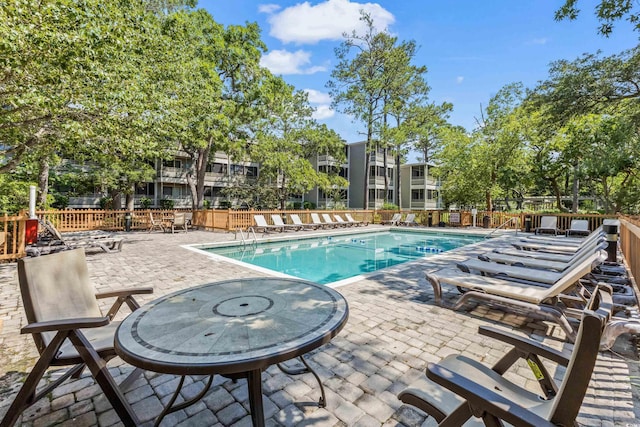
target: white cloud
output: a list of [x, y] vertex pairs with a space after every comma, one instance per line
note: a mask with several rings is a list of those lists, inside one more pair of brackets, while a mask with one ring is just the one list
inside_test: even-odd
[[457, 84], [461, 84], [464, 80], [464, 77], [462, 76], [457, 76], [456, 78], [456, 82]]
[[530, 41], [530, 44], [539, 45], [543, 45], [547, 44], [550, 40], [551, 39], [545, 38], [537, 38]]
[[318, 105], [315, 109], [314, 113], [312, 115], [313, 118], [317, 120], [321, 120], [329, 118], [334, 116], [335, 112], [331, 108], [329, 105]]
[[281, 9], [281, 6], [276, 4], [262, 4], [258, 6], [258, 10], [260, 13], [271, 14], [275, 12], [276, 11]]
[[308, 99], [310, 103], [324, 104], [328, 104], [331, 103], [331, 98], [329, 94], [312, 89], [304, 89], [304, 90], [308, 95]]
[[354, 30], [358, 33], [364, 33], [366, 24], [360, 20], [360, 11], [363, 10], [370, 14], [376, 27], [380, 30], [384, 30], [395, 21], [394, 15], [376, 3], [358, 3], [347, 0], [327, 0], [312, 6], [308, 1], [287, 8], [276, 14], [271, 15], [268, 20], [271, 26], [269, 34], [285, 43], [308, 44], [314, 44], [322, 40], [341, 40], [343, 33], [350, 33]]
[[262, 56], [260, 61], [260, 65], [269, 69], [272, 73], [277, 75], [298, 74], [313, 74], [319, 72], [327, 71], [327, 68], [323, 66], [308, 66], [310, 63], [311, 53], [307, 51], [301, 50], [290, 52], [286, 50], [273, 50]]

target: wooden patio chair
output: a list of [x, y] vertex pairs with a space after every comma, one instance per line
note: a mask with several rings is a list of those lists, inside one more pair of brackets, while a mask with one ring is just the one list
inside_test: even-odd
[[153, 230], [158, 229], [163, 232], [165, 231], [165, 228], [163, 219], [156, 219], [151, 211], [149, 213], [149, 226], [148, 231], [150, 234]]
[[173, 218], [171, 222], [171, 234], [175, 233], [176, 229], [182, 228], [185, 233], [187, 232], [187, 223], [186, 214], [184, 213], [175, 213]]
[[[83, 248], [32, 258], [18, 260], [18, 279], [28, 325], [21, 329], [22, 334], [31, 333], [40, 356], [1, 422], [0, 427], [12, 426], [23, 411], [70, 377], [78, 378], [87, 366], [125, 426], [137, 425], [139, 421], [106, 367], [107, 361], [115, 357], [114, 334], [119, 323], [112, 321], [122, 304], [127, 304], [132, 311], [140, 307], [132, 295], [153, 293], [151, 288], [126, 289], [96, 294], [91, 286]], [[60, 377], [39, 391], [35, 389], [49, 366], [73, 366]], [[98, 305], [97, 298], [117, 298], [107, 314], [103, 315]], [[120, 385], [124, 389], [130, 385], [140, 371], [136, 370]]]

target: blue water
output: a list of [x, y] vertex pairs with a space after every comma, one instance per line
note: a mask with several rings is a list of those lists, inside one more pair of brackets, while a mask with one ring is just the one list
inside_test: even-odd
[[256, 246], [211, 248], [203, 249], [209, 252], [321, 284], [326, 284], [439, 253], [480, 241], [482, 237], [470, 236], [390, 231], [390, 232], [344, 235], [338, 236], [260, 244]]

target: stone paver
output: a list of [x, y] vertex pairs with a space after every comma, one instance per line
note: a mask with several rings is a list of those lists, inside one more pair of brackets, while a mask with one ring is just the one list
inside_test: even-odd
[[[570, 350], [572, 345], [564, 341], [562, 331], [547, 323], [537, 322], [483, 306], [471, 307], [469, 311], [456, 312], [434, 305], [432, 288], [424, 278], [424, 272], [450, 267], [452, 263], [477, 254], [477, 248], [467, 248], [394, 267], [338, 288], [350, 305], [350, 318], [343, 331], [328, 344], [308, 354], [307, 358], [324, 381], [327, 395], [326, 408], [317, 408], [319, 392], [312, 375], [288, 376], [272, 366], [263, 375], [265, 412], [269, 426], [313, 425], [318, 426], [418, 426], [436, 424], [421, 412], [398, 401], [397, 393], [423, 374], [427, 363], [436, 362], [448, 354], [464, 353], [487, 364], [495, 362], [507, 349], [506, 345], [476, 335], [478, 325], [494, 325], [531, 336], [560, 350]], [[140, 295], [139, 302], [144, 303], [174, 291], [213, 281], [267, 275], [238, 264], [218, 260], [187, 250], [181, 245], [233, 241], [233, 233], [192, 231], [173, 235], [160, 233], [122, 233], [127, 239], [120, 254], [90, 253], [87, 257], [90, 275], [98, 292], [124, 287], [149, 286], [154, 287], [154, 295]], [[629, 362], [615, 355], [604, 353], [599, 357], [596, 371], [578, 421], [588, 426], [636, 425], [640, 415], [639, 391], [630, 378], [639, 377], [637, 362]], [[4, 416], [23, 379], [38, 358], [31, 337], [18, 333], [25, 322], [17, 281], [15, 264], [1, 264], [0, 272], [0, 416]], [[69, 381], [25, 411], [18, 425], [43, 426], [59, 423], [66, 426], [104, 426], [119, 425], [117, 416], [86, 372], [81, 379]], [[198, 426], [203, 425], [228, 426], [250, 425], [245, 381], [219, 377], [200, 403], [171, 415], [162, 425]], [[162, 402], [168, 400], [178, 380], [175, 376], [146, 372], [126, 395], [142, 420], [150, 420], [160, 412]], [[524, 363], [506, 374], [511, 380], [535, 390], [536, 383]], [[180, 399], [191, 397], [201, 390], [204, 379], [189, 379]], [[120, 381], [132, 370], [117, 357], [108, 364]], [[457, 298], [457, 290], [444, 288], [444, 298]], [[552, 373], [559, 380], [564, 371], [559, 369]], [[118, 318], [122, 318], [128, 313], [125, 307]], [[110, 301], [100, 301], [104, 310]]]

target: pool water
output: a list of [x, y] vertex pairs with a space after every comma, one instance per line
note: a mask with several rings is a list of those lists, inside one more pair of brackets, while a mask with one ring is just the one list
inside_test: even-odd
[[481, 241], [482, 237], [472, 236], [388, 231], [390, 232], [354, 234], [270, 243], [241, 247], [204, 248], [205, 251], [289, 275], [321, 284], [327, 284], [450, 250], [456, 248]]

